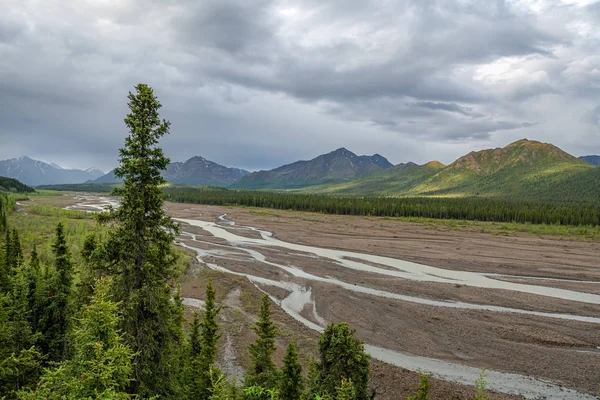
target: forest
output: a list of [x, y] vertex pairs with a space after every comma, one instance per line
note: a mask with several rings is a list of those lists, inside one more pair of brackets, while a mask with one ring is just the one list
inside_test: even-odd
[[600, 204], [584, 202], [578, 203], [518, 201], [476, 197], [447, 198], [439, 197], [409, 197], [405, 198], [385, 197], [365, 197], [353, 196], [343, 197], [323, 195], [256, 191], [240, 191], [217, 188], [202, 188], [171, 186], [164, 189], [164, 199], [169, 201], [213, 205], [263, 207], [286, 210], [315, 212], [329, 214], [390, 217], [408, 217], [520, 223], [569, 225], [578, 226], [598, 226], [600, 222]]

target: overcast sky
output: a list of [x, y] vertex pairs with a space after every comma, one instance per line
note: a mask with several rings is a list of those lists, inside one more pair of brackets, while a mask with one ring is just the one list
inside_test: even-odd
[[253, 170], [271, 168], [343, 147], [360, 154], [380, 153], [394, 163], [411, 161], [422, 163], [436, 159], [447, 163], [472, 150], [502, 146], [524, 137], [553, 143], [575, 155], [600, 153], [600, 2], [585, 0], [413, 0], [255, 0], [4, 0], [0, 17], [0, 160], [25, 155], [71, 167], [84, 168], [95, 166], [107, 171], [117, 164], [118, 150], [127, 134], [124, 124], [127, 94], [139, 81], [152, 86], [163, 105], [162, 116], [172, 122], [171, 134], [161, 142], [168, 157], [177, 162], [198, 154], [219, 163]]

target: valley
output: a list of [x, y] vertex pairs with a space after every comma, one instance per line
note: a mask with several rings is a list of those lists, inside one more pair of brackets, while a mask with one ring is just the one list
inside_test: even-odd
[[[166, 203], [166, 211], [181, 224], [182, 234], [176, 241], [198, 259], [182, 281], [182, 293], [192, 305], [203, 297], [200, 280], [212, 275], [229, 288], [228, 298], [237, 290], [252, 291], [253, 287], [269, 294], [285, 314], [277, 315], [290, 332], [308, 342], [328, 322], [348, 321], [354, 327], [374, 358], [410, 370], [421, 368], [453, 383], [445, 387], [446, 393], [465, 393], [482, 368], [488, 368], [488, 387], [499, 392], [523, 395], [528, 398], [586, 398], [583, 393], [595, 394], [600, 360], [599, 345], [600, 278], [596, 261], [600, 243], [593, 241], [560, 239], [521, 234], [506, 237], [476, 232], [456, 232], [446, 228], [379, 218], [326, 215], [276, 210]], [[399, 374], [410, 380], [405, 370], [374, 361], [375, 369], [383, 375], [372, 384], [388, 386], [392, 375]], [[68, 202], [71, 209], [90, 209], [92, 199], [71, 198]], [[229, 352], [235, 352], [235, 341], [244, 340], [244, 333], [232, 337], [228, 334]], [[398, 392], [388, 388], [382, 399], [398, 398]], [[108, 203], [99, 196], [98, 205]]]

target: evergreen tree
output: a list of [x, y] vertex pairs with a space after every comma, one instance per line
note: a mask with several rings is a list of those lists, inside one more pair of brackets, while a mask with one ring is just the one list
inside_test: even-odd
[[22, 253], [22, 249], [18, 232], [15, 227], [14, 229], [13, 227], [12, 242], [10, 247], [11, 249], [11, 273], [14, 274], [16, 270], [20, 266], [23, 259]]
[[252, 328], [254, 332], [258, 335], [258, 339], [253, 343], [249, 347], [251, 361], [245, 382], [247, 386], [260, 386], [266, 388], [272, 388], [275, 384], [277, 372], [276, 368], [272, 360], [272, 356], [275, 351], [275, 339], [277, 331], [276, 327], [271, 319], [270, 308], [270, 298], [265, 294], [262, 298], [259, 319]]
[[160, 185], [166, 183], [160, 172], [166, 169], [169, 161], [157, 145], [160, 138], [168, 132], [170, 123], [160, 119], [158, 111], [161, 107], [151, 88], [141, 83], [128, 95], [130, 112], [124, 120], [130, 133], [125, 142], [125, 147], [120, 150], [120, 166], [113, 171], [117, 177], [124, 179], [123, 186], [114, 191], [121, 196], [121, 206], [99, 216], [101, 222], [113, 222], [113, 228], [102, 250], [106, 271], [114, 275], [116, 298], [122, 302], [124, 312], [123, 327], [127, 343], [136, 354], [133, 378], [130, 387], [131, 392], [146, 396], [168, 396], [174, 394], [176, 385], [172, 368], [172, 357], [180, 340], [173, 333], [173, 320], [169, 282], [175, 277], [176, 254], [171, 246], [178, 228], [164, 212]]
[[351, 380], [355, 391], [356, 400], [366, 400], [368, 397], [367, 392], [370, 369], [370, 358], [364, 351], [364, 344], [355, 337], [355, 330], [351, 329], [346, 322], [338, 324], [330, 324], [321, 336], [318, 347], [320, 359], [317, 365], [318, 377], [318, 383], [321, 393], [327, 393], [332, 394], [337, 392], [337, 388], [342, 378]]
[[42, 323], [44, 337], [42, 343], [42, 349], [43, 353], [48, 355], [48, 361], [60, 361], [65, 359], [68, 355], [68, 333], [71, 326], [72, 308], [72, 301], [73, 267], [67, 245], [62, 223], [59, 223], [56, 230], [56, 237], [53, 246], [53, 254], [55, 258], [54, 267], [54, 273], [49, 276], [46, 283], [47, 295], [42, 306], [43, 310]]
[[6, 294], [10, 289], [10, 280], [12, 261], [12, 239], [10, 230], [6, 230], [5, 239], [2, 248], [2, 262], [0, 265], [0, 289]]
[[302, 368], [297, 358], [297, 353], [293, 342], [290, 342], [283, 360], [283, 365], [280, 372], [279, 389], [280, 397], [287, 400], [300, 400], [304, 390], [303, 385]]
[[29, 320], [32, 329], [35, 333], [39, 329], [40, 311], [41, 306], [39, 296], [40, 282], [42, 278], [40, 274], [40, 264], [35, 243], [34, 244], [29, 263], [26, 267], [25, 274], [27, 282], [27, 298], [29, 310], [30, 311]]
[[109, 295], [111, 281], [107, 279], [100, 279], [97, 283], [90, 304], [84, 308], [81, 319], [74, 330], [74, 355], [72, 359], [64, 362], [56, 369], [47, 371], [39, 382], [37, 389], [33, 392], [21, 392], [21, 399], [104, 399], [108, 400], [131, 398], [124, 391], [131, 378], [133, 353], [130, 348], [123, 344], [123, 337], [118, 327], [120, 323], [120, 317], [118, 312], [119, 304], [112, 301]]
[[190, 354], [191, 358], [195, 358], [199, 356], [201, 349], [200, 335], [201, 325], [197, 312], [195, 312], [190, 332], [189, 347], [190, 345]]
[[[211, 371], [217, 371], [214, 365], [217, 348], [217, 343], [220, 336], [218, 333], [219, 327], [216, 319], [221, 308], [216, 306], [215, 299], [216, 294], [210, 279], [206, 287], [205, 310], [202, 321], [200, 325], [199, 346], [196, 339], [192, 336], [190, 342], [193, 354], [199, 350], [199, 352], [192, 363], [194, 375], [191, 398], [202, 400], [208, 400], [211, 396]], [[195, 335], [194, 330], [196, 329], [193, 324], [192, 329], [192, 334]]]

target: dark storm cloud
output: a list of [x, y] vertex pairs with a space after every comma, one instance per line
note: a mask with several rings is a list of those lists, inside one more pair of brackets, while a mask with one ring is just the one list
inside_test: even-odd
[[[167, 155], [178, 161], [198, 154], [222, 163], [249, 168], [267, 168], [344, 146], [363, 152], [393, 152], [392, 162], [409, 161], [409, 157], [440, 158], [447, 162], [462, 154], [456, 142], [470, 149], [471, 143], [503, 144], [517, 135], [551, 141], [562, 140], [565, 126], [576, 126], [582, 140], [589, 140], [597, 126], [592, 117], [581, 118], [581, 109], [593, 110], [600, 88], [600, 40], [594, 27], [600, 22], [599, 4], [581, 6], [553, 1], [455, 1], [277, 0], [181, 0], [153, 1], [125, 0], [116, 4], [101, 0], [84, 0], [67, 6], [60, 0], [42, 2], [8, 0], [7, 12], [0, 16], [0, 129], [2, 144], [0, 159], [25, 154], [80, 167], [95, 165], [108, 169], [115, 165], [117, 150], [126, 134], [121, 120], [127, 111], [125, 95], [139, 80], [152, 84], [164, 105], [163, 114], [173, 122], [172, 135], [163, 140]], [[422, 140], [438, 153], [427, 155], [416, 154]], [[574, 149], [582, 146], [569, 139]]]

